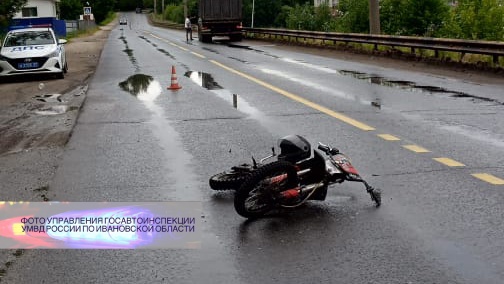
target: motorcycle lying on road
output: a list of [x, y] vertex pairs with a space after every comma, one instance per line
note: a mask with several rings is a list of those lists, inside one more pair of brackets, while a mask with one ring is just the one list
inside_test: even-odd
[[234, 207], [238, 214], [246, 218], [257, 218], [265, 215], [272, 210], [282, 208], [297, 208], [308, 200], [325, 200], [329, 185], [346, 181], [361, 182], [378, 208], [381, 204], [381, 191], [371, 186], [363, 179], [347, 157], [337, 149], [319, 142], [318, 149], [313, 151], [313, 157], [311, 157], [311, 145], [306, 139], [298, 135], [289, 135], [279, 140], [279, 145], [281, 149], [281, 153], [276, 161], [262, 165], [250, 172], [245, 180], [237, 190], [234, 199]]

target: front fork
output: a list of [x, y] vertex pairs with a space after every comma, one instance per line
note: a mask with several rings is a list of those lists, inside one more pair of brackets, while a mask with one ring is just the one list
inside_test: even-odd
[[379, 207], [381, 204], [381, 192], [377, 189], [376, 189], [367, 183], [366, 181], [362, 180], [366, 188], [366, 191], [370, 194], [372, 201], [374, 201], [376, 205], [376, 207]]
[[366, 182], [360, 175], [350, 174], [346, 176], [345, 180], [359, 182], [363, 183], [365, 186], [367, 193], [370, 194], [372, 201], [376, 202], [376, 207], [379, 207], [381, 204], [381, 194], [380, 190], [373, 187]]

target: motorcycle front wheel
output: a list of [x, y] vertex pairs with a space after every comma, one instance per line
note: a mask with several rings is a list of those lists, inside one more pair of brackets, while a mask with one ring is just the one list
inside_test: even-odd
[[238, 214], [246, 218], [255, 218], [262, 217], [277, 206], [277, 197], [280, 192], [296, 186], [298, 182], [296, 169], [291, 163], [284, 161], [276, 161], [265, 165], [253, 172], [250, 176], [235, 193], [234, 202], [235, 209]]

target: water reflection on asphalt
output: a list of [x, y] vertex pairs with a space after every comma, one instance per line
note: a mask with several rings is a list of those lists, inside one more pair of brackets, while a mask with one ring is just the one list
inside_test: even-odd
[[179, 135], [165, 115], [164, 109], [158, 104], [157, 100], [162, 91], [161, 84], [151, 76], [142, 74], [135, 74], [119, 84], [122, 89], [137, 97], [152, 114], [151, 119], [149, 122], [152, 126], [153, 135], [157, 138], [165, 156], [165, 166], [168, 170], [167, 175], [167, 179], [171, 181], [169, 185], [174, 191], [169, 193], [170, 198], [174, 201], [199, 201], [201, 198], [196, 191], [199, 185], [197, 182], [197, 176], [193, 171], [191, 164], [192, 156], [185, 151]]

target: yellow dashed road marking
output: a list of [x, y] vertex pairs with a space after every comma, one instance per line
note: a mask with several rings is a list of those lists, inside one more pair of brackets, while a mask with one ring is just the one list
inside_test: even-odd
[[342, 114], [329, 109], [296, 95], [276, 87], [270, 84], [251, 76], [226, 66], [214, 60], [209, 60], [214, 64], [233, 73], [250, 80], [260, 85], [278, 93], [293, 100], [333, 117], [353, 126], [365, 131], [371, 131], [376, 129]]
[[435, 158], [433, 159], [445, 165], [452, 167], [461, 167], [465, 166], [465, 165], [457, 161], [453, 160], [449, 158], [445, 158], [439, 157], [441, 158]]
[[175, 45], [175, 46], [184, 51], [188, 51], [190, 50], [186, 48], [178, 45]]
[[471, 175], [479, 179], [494, 185], [504, 185], [504, 180], [490, 174], [484, 173], [476, 173]]
[[193, 54], [201, 58], [207, 58], [203, 55], [195, 52], [190, 52]]
[[389, 141], [397, 141], [401, 140], [399, 138], [389, 134], [378, 134], [380, 135], [376, 135], [383, 139]]
[[403, 145], [403, 147], [411, 151], [418, 153], [426, 153], [430, 152], [430, 151], [422, 147], [415, 145]]

